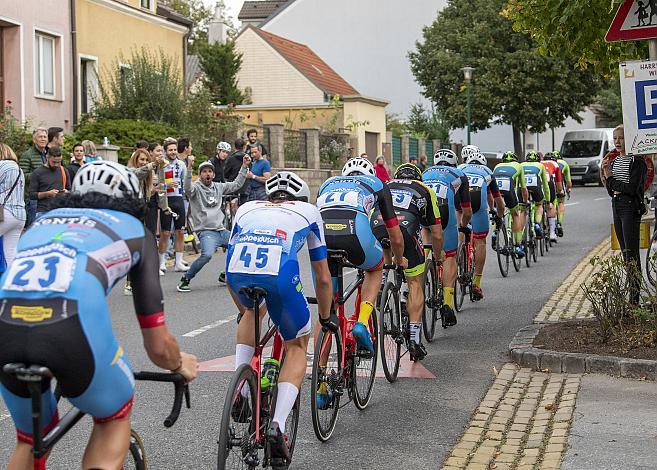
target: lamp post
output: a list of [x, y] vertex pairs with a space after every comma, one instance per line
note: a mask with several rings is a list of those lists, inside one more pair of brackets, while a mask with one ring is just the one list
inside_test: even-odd
[[470, 145], [471, 143], [471, 116], [472, 94], [471, 85], [473, 74], [474, 68], [467, 66], [461, 69], [463, 72], [466, 83], [467, 91], [467, 144]]

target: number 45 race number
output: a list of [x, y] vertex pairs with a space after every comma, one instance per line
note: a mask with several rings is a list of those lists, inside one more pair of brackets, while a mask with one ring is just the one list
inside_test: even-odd
[[278, 245], [259, 245], [252, 243], [240, 243], [236, 245], [230, 260], [228, 271], [232, 273], [260, 274], [271, 275], [277, 275], [279, 270], [280, 260], [282, 252], [282, 246]]

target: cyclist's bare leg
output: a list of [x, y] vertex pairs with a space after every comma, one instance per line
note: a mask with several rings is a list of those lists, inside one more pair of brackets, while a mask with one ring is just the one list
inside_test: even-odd
[[7, 469], [10, 470], [33, 470], [34, 466], [33, 459], [31, 451], [31, 445], [23, 442], [17, 442], [16, 447], [9, 461]]
[[375, 304], [377, 295], [381, 287], [382, 273], [382, 264], [370, 271], [366, 271], [363, 284], [361, 290], [361, 302], [369, 302], [373, 305]]
[[543, 206], [542, 202], [539, 202], [535, 204], [535, 218], [534, 223], [541, 224], [544, 210], [543, 211]]
[[175, 233], [175, 252], [180, 253], [184, 252], [184, 234], [183, 230], [176, 230]]
[[[238, 326], [236, 343], [238, 344], [247, 345], [255, 348], [254, 325], [254, 313], [253, 309], [244, 309], [243, 315]], [[266, 313], [266, 307], [264, 303], [259, 308], [260, 317], [259, 322], [259, 328], [261, 328], [262, 319]]]
[[[456, 256], [450, 256], [445, 259], [443, 263], [443, 274], [444, 286], [453, 288], [454, 287], [457, 274], [457, 269]], [[449, 306], [453, 308], [453, 305], [449, 305]]]
[[94, 424], [92, 433], [83, 458], [83, 469], [122, 469], [129, 446], [130, 438], [130, 418], [123, 418], [100, 424], [96, 423]]
[[475, 254], [474, 252], [475, 264], [475, 275], [483, 276], [483, 272], [486, 260], [486, 238], [474, 238], [474, 246]]
[[411, 277], [407, 275], [406, 278], [408, 286], [408, 290], [407, 309], [410, 323], [421, 323], [422, 315], [422, 308], [424, 304], [424, 287], [423, 282], [424, 278], [424, 274]]

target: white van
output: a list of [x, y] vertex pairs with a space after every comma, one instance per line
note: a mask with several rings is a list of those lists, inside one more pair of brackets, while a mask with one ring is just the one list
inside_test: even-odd
[[613, 128], [599, 128], [595, 129], [586, 129], [575, 131], [570, 131], [565, 134], [560, 151], [562, 157], [566, 160], [570, 167], [571, 176], [573, 183], [594, 183], [601, 184], [600, 179], [600, 167], [602, 159], [608, 152], [614, 148], [613, 139]]

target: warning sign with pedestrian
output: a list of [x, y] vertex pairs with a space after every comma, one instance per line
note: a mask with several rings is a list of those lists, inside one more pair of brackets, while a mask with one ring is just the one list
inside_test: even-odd
[[608, 42], [623, 40], [627, 41], [657, 38], [657, 0], [625, 0], [625, 2], [620, 6], [604, 39]]
[[625, 145], [626, 153], [638, 155], [657, 153], [657, 61], [651, 61], [646, 60], [620, 63], [620, 78], [625, 134]]

